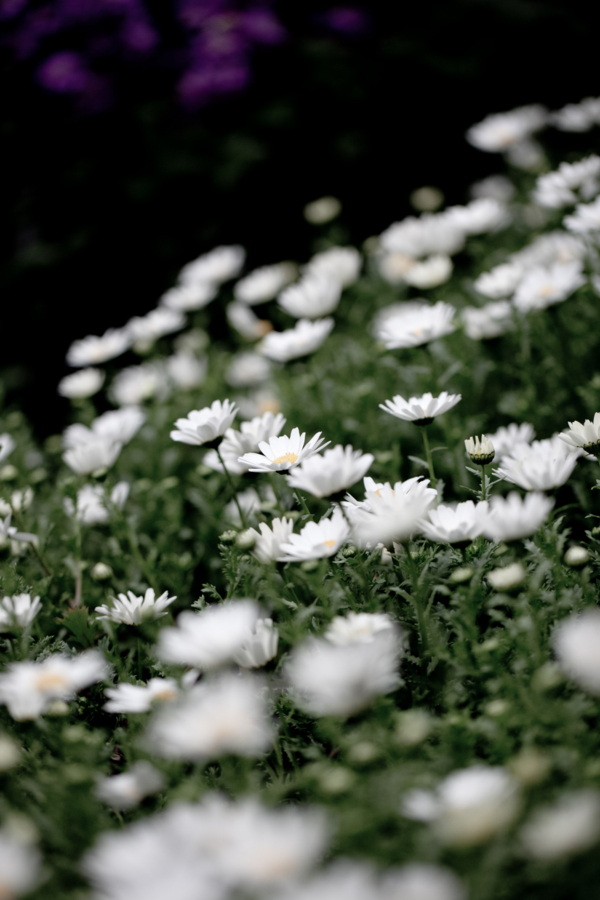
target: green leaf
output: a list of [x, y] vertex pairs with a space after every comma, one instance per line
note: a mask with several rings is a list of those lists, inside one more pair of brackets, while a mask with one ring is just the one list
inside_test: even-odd
[[78, 607], [67, 612], [64, 616], [57, 619], [59, 623], [68, 629], [74, 640], [86, 648], [93, 646], [95, 642], [96, 633], [95, 622], [89, 618], [89, 611], [87, 607]]

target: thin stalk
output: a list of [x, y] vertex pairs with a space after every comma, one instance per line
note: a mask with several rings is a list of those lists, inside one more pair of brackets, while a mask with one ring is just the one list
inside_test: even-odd
[[486, 467], [484, 464], [481, 468], [481, 501], [485, 501], [487, 498], [486, 475]]
[[216, 451], [233, 493], [233, 498], [237, 508], [243, 529], [247, 529], [247, 525], [245, 517], [238, 499], [237, 492], [230, 474], [218, 447], [217, 446]]
[[427, 428], [423, 426], [422, 430], [426, 457], [428, 465], [431, 487], [434, 487], [436, 482], [435, 477], [432, 456], [428, 439], [427, 432]]
[[408, 542], [403, 545], [407, 562], [407, 566], [410, 572], [411, 588], [410, 596], [415, 610], [424, 652], [425, 655], [429, 654], [429, 641], [426, 620], [426, 615], [418, 595], [418, 575], [415, 571], [414, 563], [410, 553]]
[[313, 517], [308, 508], [304, 497], [297, 490], [294, 494], [295, 497], [307, 516], [308, 516], [312, 521]]
[[280, 516], [283, 516], [284, 513], [279, 492], [277, 485], [277, 473], [271, 473], [270, 477], [274, 495], [276, 500], [277, 508]]

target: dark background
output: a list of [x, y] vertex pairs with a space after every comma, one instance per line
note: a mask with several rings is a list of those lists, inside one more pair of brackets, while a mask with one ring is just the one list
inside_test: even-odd
[[[124, 324], [129, 316], [149, 311], [185, 262], [219, 243], [241, 243], [248, 249], [248, 267], [291, 258], [305, 260], [313, 247], [316, 231], [302, 219], [302, 206], [325, 193], [343, 200], [342, 238], [356, 244], [410, 212], [409, 192], [425, 183], [440, 186], [449, 203], [465, 202], [468, 184], [503, 168], [500, 157], [475, 151], [463, 140], [466, 128], [490, 113], [537, 101], [554, 108], [600, 93], [596, 28], [588, 4], [518, 0], [450, 0], [416, 3], [377, 2], [361, 5], [369, 24], [355, 35], [326, 28], [322, 15], [332, 5], [286, 0], [272, 7], [289, 35], [282, 43], [253, 50], [251, 84], [244, 90], [189, 112], [175, 102], [171, 69], [115, 61], [116, 104], [98, 112], [84, 112], [68, 97], [49, 93], [36, 83], [33, 60], [16, 60], [9, 47], [0, 47], [2, 71], [0, 201], [1, 205], [0, 278], [3, 301], [1, 367], [10, 402], [21, 404], [41, 436], [61, 430], [69, 404], [56, 395], [56, 382], [66, 371], [63, 355], [73, 339]], [[590, 137], [547, 132], [551, 149], [586, 147]]]

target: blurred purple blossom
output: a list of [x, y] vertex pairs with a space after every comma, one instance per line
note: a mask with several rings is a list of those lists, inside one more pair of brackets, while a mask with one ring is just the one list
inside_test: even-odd
[[337, 6], [331, 8], [319, 16], [319, 20], [327, 27], [332, 30], [345, 35], [356, 35], [364, 33], [369, 30], [370, 23], [370, 19], [366, 11], [360, 6], [348, 5], [350, 6]]

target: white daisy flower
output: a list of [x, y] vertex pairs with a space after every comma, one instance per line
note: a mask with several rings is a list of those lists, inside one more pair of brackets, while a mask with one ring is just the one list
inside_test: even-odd
[[402, 276], [402, 280], [408, 284], [419, 289], [426, 289], [435, 287], [448, 281], [451, 276], [453, 269], [453, 265], [450, 257], [442, 255], [433, 255], [421, 261], [415, 260], [413, 266], [407, 266], [406, 270]]
[[394, 621], [385, 613], [358, 613], [350, 612], [345, 616], [334, 616], [323, 637], [330, 642], [338, 646], [346, 646], [357, 643], [372, 643], [380, 632], [390, 630], [397, 630]]
[[[102, 485], [85, 484], [78, 492], [75, 506], [70, 498], [65, 498], [64, 503], [65, 512], [70, 516], [76, 515], [77, 520], [84, 525], [90, 525], [103, 524], [109, 521], [110, 515], [105, 490]], [[110, 502], [119, 509], [123, 508], [129, 494], [129, 483], [120, 481], [112, 490], [110, 494]]]
[[592, 453], [597, 454], [600, 448], [600, 412], [595, 413], [593, 421], [586, 419], [583, 424], [577, 421], [569, 422], [569, 428], [565, 431], [560, 433], [559, 438], [571, 448], [584, 450]]
[[101, 439], [118, 442], [122, 444], [128, 443], [136, 434], [146, 419], [146, 414], [138, 406], [125, 406], [120, 409], [109, 411], [94, 419], [90, 428], [78, 423], [67, 427], [63, 435], [63, 443], [66, 449]]
[[356, 248], [349, 246], [344, 247], [335, 246], [315, 254], [304, 268], [305, 274], [315, 274], [332, 279], [345, 288], [355, 283], [359, 276], [362, 264], [362, 256]]
[[305, 446], [305, 433], [300, 434], [299, 429], [294, 427], [290, 436], [271, 436], [268, 441], [261, 441], [259, 445], [260, 453], [246, 453], [238, 459], [240, 463], [249, 466], [249, 472], [286, 472], [299, 465], [306, 459], [312, 456], [329, 444], [321, 438], [321, 431], [314, 435]]
[[146, 353], [158, 339], [181, 329], [185, 326], [186, 320], [182, 312], [163, 307], [157, 307], [144, 316], [131, 318], [125, 327], [129, 332], [134, 350], [139, 353]]
[[108, 699], [103, 708], [108, 712], [118, 714], [143, 713], [148, 712], [155, 702], [168, 702], [177, 698], [179, 694], [177, 683], [173, 678], [153, 678], [145, 685], [137, 685], [121, 682], [110, 688], [105, 688], [105, 694]]
[[509, 297], [514, 293], [523, 277], [524, 273], [523, 266], [513, 261], [501, 264], [492, 269], [491, 271], [483, 273], [475, 280], [474, 287], [480, 294], [493, 299], [499, 299]]
[[297, 276], [297, 266], [291, 262], [282, 262], [277, 264], [264, 266], [254, 270], [237, 282], [234, 286], [234, 295], [235, 299], [250, 306], [270, 301], [275, 298], [280, 291]]
[[514, 196], [515, 188], [510, 179], [503, 175], [493, 175], [471, 184], [469, 192], [474, 199], [489, 198], [496, 200], [502, 204], [508, 203]]
[[73, 367], [95, 366], [119, 356], [131, 347], [131, 337], [129, 331], [125, 328], [119, 329], [108, 329], [102, 337], [91, 336], [75, 341], [68, 350], [66, 358], [67, 364]]
[[548, 115], [546, 109], [539, 105], [531, 105], [518, 108], [508, 112], [490, 115], [469, 129], [466, 135], [467, 141], [473, 146], [480, 150], [487, 152], [505, 152], [530, 138], [532, 134], [541, 129], [546, 125]]
[[327, 195], [310, 202], [306, 204], [303, 211], [304, 217], [310, 224], [317, 225], [324, 224], [334, 219], [340, 214], [342, 207], [341, 202], [334, 196]]
[[95, 608], [99, 620], [103, 619], [119, 623], [131, 625], [140, 625], [144, 620], [157, 619], [167, 614], [166, 609], [177, 597], [168, 597], [168, 590], [156, 598], [154, 589], [148, 588], [143, 596], [136, 596], [131, 590], [124, 594], [118, 594], [117, 598], [112, 598], [112, 606], [104, 605]]
[[238, 354], [233, 358], [225, 373], [225, 379], [227, 383], [233, 387], [244, 387], [259, 384], [263, 382], [269, 378], [271, 371], [271, 363], [263, 356], [251, 351], [247, 351]]
[[500, 336], [509, 331], [514, 329], [513, 311], [511, 303], [506, 300], [498, 300], [481, 307], [467, 307], [462, 309], [460, 314], [463, 321], [465, 332], [471, 340], [483, 340], [490, 339]]
[[96, 368], [88, 367], [65, 377], [59, 382], [57, 390], [60, 395], [72, 399], [84, 399], [92, 396], [100, 390], [105, 380], [105, 373], [101, 370]]
[[324, 342], [334, 326], [334, 320], [330, 318], [312, 320], [300, 319], [293, 328], [282, 332], [271, 331], [265, 335], [258, 348], [259, 352], [270, 359], [280, 362], [285, 362], [315, 352]]
[[472, 462], [478, 465], [484, 466], [492, 462], [495, 456], [495, 449], [491, 440], [483, 434], [480, 439], [478, 436], [474, 437], [470, 437], [464, 441], [466, 452]]
[[576, 104], [568, 104], [559, 110], [550, 114], [549, 120], [552, 125], [561, 131], [570, 132], [584, 132], [589, 130], [595, 125], [600, 124], [600, 98], [593, 98], [589, 97]]
[[44, 713], [51, 702], [56, 699], [69, 700], [81, 689], [106, 678], [108, 674], [108, 668], [101, 654], [95, 650], [89, 650], [77, 656], [69, 657], [58, 654], [54, 654], [39, 662], [24, 661], [10, 664], [0, 676], [0, 702], [6, 705], [11, 716], [17, 721], [33, 719]]
[[393, 316], [388, 317], [376, 335], [377, 339], [383, 342], [387, 349], [393, 349], [415, 347], [429, 342], [451, 333], [456, 329], [453, 320], [455, 309], [449, 304], [440, 301], [432, 306], [424, 303]]
[[393, 487], [388, 483], [375, 483], [371, 478], [365, 478], [365, 501], [356, 501], [349, 494], [343, 504], [352, 526], [352, 538], [360, 546], [374, 547], [378, 543], [385, 545], [403, 542], [420, 530], [421, 522], [427, 511], [437, 497], [437, 492], [428, 486], [430, 480], [418, 477], [402, 482], [396, 482]]
[[417, 259], [440, 254], [449, 257], [463, 248], [465, 240], [465, 232], [447, 213], [425, 213], [417, 218], [409, 217], [388, 227], [380, 236], [380, 248], [384, 255], [398, 253]]
[[376, 697], [393, 691], [399, 684], [398, 666], [402, 650], [399, 635], [395, 629], [384, 629], [374, 636], [372, 641], [354, 641], [346, 645], [334, 645], [329, 640], [309, 638], [293, 650], [285, 668], [292, 695], [298, 704], [312, 715], [348, 717], [368, 707]]
[[522, 444], [529, 444], [534, 439], [535, 433], [533, 426], [528, 423], [511, 423], [507, 426], [501, 426], [495, 433], [486, 435], [494, 446], [496, 453], [496, 458], [501, 459], [506, 456], [510, 456], [515, 448]]
[[300, 281], [286, 288], [278, 297], [278, 304], [288, 313], [298, 319], [315, 319], [329, 314], [337, 308], [341, 295], [341, 285], [333, 279], [324, 275], [311, 273], [304, 275]]
[[153, 795], [163, 790], [166, 784], [164, 776], [150, 763], [146, 761], [138, 761], [125, 772], [109, 777], [101, 778], [96, 785], [95, 794], [102, 802], [117, 810], [128, 810], [138, 805], [145, 797]]
[[0, 463], [4, 461], [12, 452], [15, 448], [16, 444], [12, 437], [9, 434], [5, 433], [0, 435]]
[[175, 441], [198, 446], [210, 442], [223, 435], [231, 425], [238, 411], [236, 405], [227, 399], [223, 401], [215, 400], [210, 407], [206, 407], [201, 410], [192, 410], [187, 417], [176, 420], [175, 425], [175, 430], [170, 432], [170, 437]]
[[0, 632], [12, 629], [16, 626], [24, 628], [31, 624], [41, 608], [40, 596], [33, 597], [28, 593], [22, 593], [11, 596], [4, 596], [0, 601]]
[[256, 539], [252, 551], [253, 555], [261, 562], [266, 564], [278, 560], [281, 554], [281, 545], [289, 542], [290, 536], [293, 532], [293, 520], [284, 518], [274, 518], [270, 526], [263, 522], [259, 524], [260, 533], [253, 528], [249, 529], [250, 534]]
[[557, 170], [540, 176], [537, 180], [533, 194], [533, 200], [540, 205], [549, 208], [559, 208], [577, 203], [581, 200], [589, 201], [598, 194], [600, 187], [599, 179], [600, 173], [600, 157], [593, 155], [574, 163], [562, 162]]
[[432, 864], [411, 863], [394, 869], [384, 879], [384, 896], [390, 900], [466, 900], [467, 894], [461, 882], [451, 870]]
[[321, 498], [331, 496], [349, 488], [363, 477], [374, 461], [373, 454], [365, 454], [348, 446], [337, 445], [325, 451], [323, 455], [315, 454], [306, 459], [286, 477], [287, 482], [290, 487], [306, 491], [313, 496]]
[[178, 281], [182, 286], [193, 286], [207, 283], [217, 285], [236, 277], [239, 273], [244, 263], [246, 254], [244, 248], [239, 245], [217, 247], [184, 266], [179, 274]]
[[184, 313], [197, 310], [203, 308], [211, 302], [217, 295], [217, 287], [215, 283], [207, 281], [196, 281], [196, 282], [184, 285], [178, 285], [166, 291], [161, 297], [159, 303], [159, 308], [164, 308], [175, 312]]
[[232, 660], [234, 656], [252, 636], [259, 614], [259, 608], [254, 601], [246, 599], [208, 607], [200, 612], [183, 611], [178, 617], [175, 627], [164, 628], [160, 631], [157, 648], [157, 653], [160, 659], [171, 664], [193, 666], [203, 670], [215, 668]]
[[[372, 864], [344, 859], [335, 861], [306, 880], [299, 883], [292, 883], [277, 900], [295, 900], [354, 900], [383, 900], [389, 896], [390, 900], [395, 900], [393, 892], [388, 893], [378, 884], [377, 872]], [[423, 900], [438, 900], [438, 898], [423, 894]], [[408, 895], [407, 900], [419, 900]]]
[[510, 541], [528, 537], [535, 533], [547, 519], [554, 504], [554, 500], [540, 493], [534, 492], [528, 493], [524, 499], [516, 492], [512, 492], [506, 497], [494, 496], [489, 503], [489, 511], [481, 514], [482, 524], [482, 532], [487, 538], [498, 543], [505, 541]]
[[563, 793], [554, 804], [538, 807], [533, 813], [522, 829], [520, 835], [524, 851], [528, 856], [538, 860], [553, 862], [585, 851], [594, 845], [600, 837], [600, 792], [589, 788]]
[[587, 281], [582, 272], [582, 267], [579, 260], [565, 264], [557, 263], [549, 267], [537, 267], [528, 272], [523, 278], [517, 288], [513, 301], [516, 308], [523, 312], [544, 309], [549, 306], [565, 300]]
[[427, 505], [431, 505], [437, 497], [437, 491], [429, 487], [430, 481], [419, 475], [401, 482], [396, 482], [393, 487], [388, 483], [379, 483], [367, 475], [363, 480], [365, 491], [365, 498], [361, 501], [355, 499], [351, 494], [347, 494], [342, 504], [348, 513], [355, 509], [364, 509], [374, 511], [370, 501], [374, 500], [376, 504], [390, 491], [392, 495], [399, 494], [408, 495], [412, 497], [427, 500]]
[[419, 397], [412, 397], [406, 400], [400, 395], [394, 396], [393, 400], [386, 400], [384, 404], [379, 404], [380, 408], [403, 421], [411, 421], [418, 425], [429, 425], [434, 418], [446, 412], [457, 404], [461, 399], [461, 394], [453, 395], [444, 391], [436, 398], [429, 392]]
[[558, 434], [552, 438], [514, 447], [511, 454], [503, 457], [501, 466], [493, 474], [528, 491], [547, 491], [563, 485], [570, 477], [576, 465], [581, 450], [575, 450], [564, 442]]
[[304, 526], [299, 534], [290, 534], [288, 541], [281, 544], [280, 550], [282, 555], [277, 558], [282, 562], [300, 562], [305, 560], [318, 559], [333, 556], [347, 541], [350, 535], [350, 527], [340, 509], [336, 508], [330, 518], [323, 518], [318, 522], [310, 521]]
[[162, 707], [151, 721], [147, 737], [150, 745], [158, 756], [170, 759], [196, 760], [213, 759], [225, 754], [253, 757], [261, 756], [268, 751], [274, 736], [273, 729], [267, 707], [263, 683], [257, 677], [223, 674], [201, 682], [184, 695], [181, 701]]
[[251, 341], [260, 339], [272, 331], [273, 327], [270, 321], [259, 319], [248, 305], [240, 301], [236, 301], [226, 306], [226, 314], [229, 325], [247, 340]]
[[561, 667], [579, 686], [596, 695], [600, 695], [600, 610], [592, 606], [577, 615], [573, 615], [559, 623], [554, 636], [553, 645]]
[[252, 633], [244, 642], [233, 656], [233, 661], [243, 668], [257, 668], [263, 666], [277, 655], [279, 633], [271, 618], [256, 619]]
[[105, 438], [99, 438], [67, 449], [63, 455], [64, 462], [77, 474], [84, 475], [104, 471], [113, 465], [121, 452], [122, 446], [120, 442]]
[[481, 518], [488, 510], [488, 504], [485, 500], [476, 504], [471, 500], [452, 505], [441, 504], [436, 508], [429, 511], [428, 518], [422, 523], [421, 530], [427, 539], [440, 543], [446, 543], [451, 544], [469, 542], [482, 534], [482, 525]]
[[[243, 454], [258, 451], [261, 443], [279, 435], [286, 422], [285, 417], [280, 413], [265, 412], [262, 416], [256, 416], [251, 421], [241, 422], [239, 431], [228, 428], [218, 449], [230, 474], [242, 474], [249, 470], [249, 464], [239, 461]], [[204, 459], [205, 464], [218, 471], [222, 471], [223, 467], [215, 451], [211, 455], [207, 454]]]
[[600, 228], [600, 198], [597, 199], [591, 203], [577, 205], [574, 214], [565, 217], [564, 224], [570, 231], [584, 235], [597, 232]]
[[497, 231], [505, 227], [510, 223], [511, 217], [505, 204], [497, 199], [489, 197], [482, 197], [471, 201], [467, 206], [455, 206], [447, 209], [445, 215], [467, 234], [479, 234]]
[[8, 828], [4, 827], [0, 831], [0, 882], [4, 896], [8, 900], [26, 895], [33, 891], [42, 879], [42, 858], [38, 849], [11, 832]]
[[523, 582], [527, 574], [525, 569], [521, 562], [516, 562], [503, 567], [494, 569], [486, 574], [486, 579], [493, 589], [499, 591], [504, 591], [509, 590], [517, 586]]
[[156, 396], [165, 397], [168, 387], [167, 376], [163, 365], [158, 362], [149, 362], [125, 368], [118, 373], [113, 380], [109, 390], [110, 397], [117, 406], [135, 406]]
[[167, 358], [166, 363], [166, 370], [169, 377], [175, 386], [183, 390], [190, 390], [197, 387], [204, 381], [207, 371], [207, 358], [199, 359], [194, 355], [189, 353], [177, 353]]

